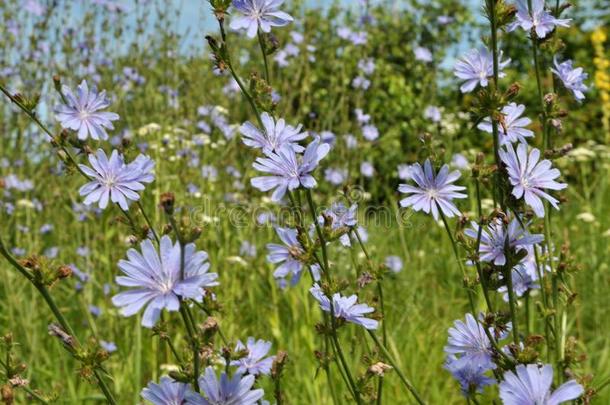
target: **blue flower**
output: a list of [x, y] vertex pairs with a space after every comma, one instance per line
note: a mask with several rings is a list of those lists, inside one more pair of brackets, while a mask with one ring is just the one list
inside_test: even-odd
[[255, 382], [255, 376], [251, 375], [243, 376], [239, 373], [234, 374], [231, 379], [224, 373], [222, 373], [219, 381], [214, 370], [212, 367], [207, 367], [203, 375], [199, 377], [198, 382], [199, 387], [203, 392], [203, 396], [195, 393], [190, 393], [187, 397], [186, 405], [255, 405], [263, 396], [265, 392], [261, 389], [251, 389]]
[[516, 366], [515, 372], [511, 371], [507, 372], [504, 376], [504, 381], [500, 383], [500, 397], [505, 405], [557, 405], [578, 398], [584, 391], [583, 387], [574, 380], [571, 380], [563, 384], [555, 391], [551, 393], [551, 385], [553, 381], [553, 369], [551, 365], [540, 366], [536, 364], [521, 365], [521, 364]]
[[459, 170], [464, 171], [470, 169], [470, 165], [468, 159], [463, 154], [459, 153], [455, 153], [452, 157], [450, 164], [450, 166]]
[[441, 122], [442, 116], [441, 111], [438, 107], [430, 105], [425, 108], [424, 113], [424, 117], [430, 120], [435, 123], [437, 123]]
[[204, 288], [218, 285], [217, 274], [208, 272], [209, 266], [207, 253], [203, 251], [196, 251], [195, 245], [191, 243], [184, 246], [184, 268], [181, 270], [180, 243], [173, 244], [169, 236], [165, 235], [161, 238], [159, 252], [155, 248], [150, 240], [146, 240], [141, 243], [141, 253], [134, 249], [128, 249], [127, 254], [127, 260], [119, 260], [119, 269], [127, 276], [116, 276], [116, 284], [133, 289], [115, 295], [112, 299], [114, 305], [121, 308], [122, 315], [130, 316], [140, 311], [143, 307], [147, 306], [142, 318], [142, 325], [149, 328], [153, 327], [159, 318], [162, 308], [171, 311], [179, 310], [181, 299], [191, 299], [200, 301], [205, 293]]
[[474, 365], [479, 366], [485, 369], [494, 369], [496, 367], [492, 360], [492, 347], [483, 326], [476, 320], [472, 314], [468, 313], [466, 316], [466, 323], [461, 320], [456, 320], [453, 327], [449, 329], [448, 343], [443, 350], [450, 355], [460, 355], [462, 360], [470, 362]]
[[[525, 142], [525, 138], [534, 136], [534, 132], [524, 127], [531, 125], [531, 119], [525, 117], [521, 117], [525, 109], [525, 105], [518, 105], [515, 103], [510, 103], [502, 108], [503, 119], [498, 126], [498, 138], [501, 145], [513, 142]], [[492, 121], [490, 117], [486, 117], [482, 122], [478, 124], [477, 128], [488, 133], [493, 133]]]
[[[342, 296], [339, 292], [332, 295], [332, 303], [334, 316], [355, 324], [360, 325], [367, 329], [372, 330], [377, 329], [379, 321], [363, 316], [374, 311], [375, 309], [365, 304], [357, 304], [358, 298], [355, 294], [348, 297]], [[331, 313], [331, 302], [317, 283], [309, 290], [312, 295], [319, 303], [322, 310]]]
[[245, 240], [241, 242], [239, 253], [240, 255], [250, 257], [256, 257], [257, 250], [256, 245], [248, 241]]
[[356, 108], [355, 110], [354, 108], [354, 113], [359, 124], [364, 124], [369, 123], [371, 118], [369, 114], [365, 114], [362, 109], [358, 108]]
[[374, 173], [375, 173], [375, 169], [372, 163], [368, 161], [365, 161], [361, 163], [360, 168], [360, 173], [365, 177], [369, 178], [373, 177]]
[[114, 342], [101, 340], [100, 343], [99, 341], [101, 347], [109, 353], [112, 353], [116, 351], [117, 350], [117, 346]]
[[[550, 266], [544, 264], [539, 272], [538, 264], [536, 260], [535, 249], [541, 250], [539, 245], [527, 245], [522, 248], [527, 251], [527, 254], [520, 262], [515, 265], [511, 271], [513, 290], [517, 297], [522, 297], [526, 292], [540, 288], [539, 280], [545, 271], [550, 271]], [[499, 288], [498, 292], [503, 294], [503, 298], [507, 303], [509, 300], [508, 289], [506, 285]]]
[[369, 141], [375, 141], [379, 136], [379, 132], [378, 128], [374, 125], [370, 124], [362, 126], [362, 133], [364, 138]]
[[240, 132], [243, 136], [243, 142], [248, 146], [262, 149], [263, 153], [267, 155], [273, 152], [279, 151], [283, 146], [291, 147], [295, 152], [300, 153], [305, 149], [296, 142], [307, 138], [307, 132], [301, 132], [302, 125], [295, 127], [286, 124], [284, 119], [280, 119], [276, 121], [266, 112], [263, 112], [260, 116], [264, 126], [264, 132], [260, 130], [249, 121], [243, 124], [240, 128]]
[[[490, 262], [500, 267], [506, 263], [506, 255], [505, 248], [507, 244], [510, 249], [516, 249], [516, 250], [542, 242], [545, 238], [540, 234], [531, 234], [525, 229], [521, 225], [517, 218], [513, 218], [508, 225], [508, 227], [505, 226], [503, 220], [499, 218], [495, 218], [486, 228], [481, 231], [481, 239], [479, 248], [480, 260], [484, 262]], [[478, 238], [479, 226], [474, 220], [471, 224], [472, 228], [466, 229], [464, 233], [469, 237], [475, 240]]]
[[46, 7], [35, 0], [28, 0], [25, 4], [24, 9], [33, 14], [37, 16], [42, 16], [46, 11]]
[[418, 46], [413, 49], [415, 50], [414, 51], [415, 59], [422, 62], [426, 63], [434, 61], [433, 60], [433, 56], [431, 52], [428, 48]]
[[275, 271], [273, 277], [283, 279], [290, 275], [292, 285], [296, 284], [300, 279], [303, 269], [303, 264], [300, 258], [305, 252], [301, 244], [297, 238], [297, 232], [295, 229], [276, 227], [275, 230], [284, 245], [272, 243], [266, 245], [269, 252], [266, 259], [271, 263], [275, 264], [282, 263]]
[[264, 192], [275, 189], [271, 197], [273, 201], [280, 201], [284, 196], [287, 190], [293, 190], [301, 186], [309, 189], [315, 187], [317, 183], [311, 174], [319, 164], [320, 160], [328, 154], [330, 147], [328, 144], [320, 144], [320, 140], [318, 137], [308, 145], [302, 156], [296, 154], [293, 148], [283, 147], [279, 151], [270, 153], [267, 157], [261, 158], [257, 158], [252, 167], [262, 172], [271, 174], [268, 176], [263, 176], [252, 178], [251, 183], [254, 187]]
[[109, 160], [103, 150], [99, 149], [96, 154], [90, 154], [88, 157], [91, 168], [81, 164], [80, 168], [92, 181], [82, 186], [79, 191], [81, 196], [86, 196], [83, 204], [88, 205], [97, 202], [101, 209], [106, 208], [109, 200], [118, 204], [124, 211], [129, 208], [127, 200], [136, 201], [140, 198], [137, 192], [144, 189], [143, 183], [151, 183], [154, 179], [153, 170], [154, 162], [148, 157], [140, 154], [131, 164], [125, 164], [123, 156], [114, 149]]
[[[357, 225], [357, 211], [358, 207], [357, 204], [352, 204], [348, 209], [343, 203], [339, 202], [340, 203], [333, 203], [330, 209], [324, 211], [324, 213], [331, 221], [331, 229], [336, 230], [344, 227], [349, 228], [353, 227]], [[323, 218], [321, 222], [323, 224]]]
[[554, 207], [558, 210], [557, 200], [542, 190], [544, 189], [557, 190], [561, 190], [566, 188], [568, 184], [555, 182], [555, 179], [560, 176], [559, 170], [551, 168], [551, 161], [546, 159], [539, 161], [540, 157], [540, 150], [533, 148], [528, 156], [526, 143], [520, 143], [517, 148], [516, 152], [511, 144], [506, 144], [504, 149], [499, 149], [499, 154], [502, 161], [506, 166], [510, 182], [513, 187], [512, 194], [516, 199], [524, 198], [527, 205], [530, 206], [538, 217], [544, 217], [544, 206], [542, 202], [541, 197], [547, 200]]
[[336, 186], [343, 184], [347, 180], [348, 173], [347, 169], [335, 168], [327, 168], [324, 172], [325, 180], [332, 184]]
[[349, 230], [357, 225], [357, 204], [354, 204], [348, 208], [341, 202], [331, 204], [331, 208], [324, 211], [324, 216], [321, 216], [317, 219], [320, 225], [324, 225], [326, 220], [325, 217], [331, 221], [330, 225], [332, 230], [335, 231], [341, 230], [345, 232], [339, 237], [340, 243], [344, 246], [351, 246]]
[[[518, 297], [522, 297], [525, 292], [535, 289], [541, 288], [540, 287], [535, 278], [533, 277], [521, 267], [516, 267], [511, 270], [511, 277], [514, 294]], [[509, 302], [508, 288], [506, 285], [499, 288], [498, 291], [499, 293], [503, 293], [503, 297], [504, 301]]]
[[481, 393], [484, 387], [495, 384], [496, 380], [485, 375], [488, 369], [475, 362], [470, 361], [466, 358], [459, 359], [452, 355], [448, 355], [444, 368], [445, 367], [459, 383], [461, 388], [462, 394], [466, 397], [470, 397], [475, 393]]
[[413, 178], [412, 176], [415, 169], [415, 165], [403, 164], [399, 164], [397, 167], [398, 178], [406, 181], [410, 180]]
[[104, 128], [113, 129], [112, 121], [120, 119], [117, 113], [98, 111], [109, 107], [111, 102], [107, 99], [105, 90], [98, 94], [96, 88], [89, 89], [86, 81], [84, 79], [77, 88], [76, 96], [68, 86], [62, 86], [62, 93], [66, 100], [67, 104], [58, 105], [55, 109], [56, 117], [60, 122], [62, 127], [68, 129], [78, 131], [78, 138], [85, 141], [89, 136], [93, 139], [98, 140], [106, 140], [109, 136]]
[[[462, 93], [467, 93], [473, 91], [478, 84], [483, 87], [487, 87], [489, 78], [493, 76], [493, 55], [485, 48], [471, 50], [461, 59], [456, 62], [454, 71], [454, 75], [460, 79], [465, 80], [460, 89]], [[501, 71], [510, 63], [510, 59], [501, 61], [502, 53], [500, 50], [498, 65], [500, 78], [506, 75]]]
[[570, 19], [557, 19], [545, 9], [545, 0], [531, 0], [531, 12], [529, 8], [527, 0], [517, 0], [516, 4], [517, 8], [516, 21], [509, 25], [508, 30], [509, 32], [515, 30], [518, 26], [529, 33], [533, 28], [538, 38], [544, 38], [557, 26], [569, 27]]
[[374, 72], [376, 67], [375, 64], [375, 60], [372, 58], [368, 58], [364, 59], [360, 59], [358, 62], [357, 66], [360, 71], [365, 75], [372, 75]]
[[554, 66], [551, 70], [562, 82], [565, 88], [571, 91], [576, 99], [579, 101], [583, 100], [585, 97], [583, 92], [587, 91], [587, 87], [583, 82], [588, 78], [588, 74], [583, 71], [583, 68], [573, 68], [573, 64], [572, 60], [567, 60], [561, 63], [559, 63], [556, 56], [554, 58]]
[[230, 27], [235, 30], [246, 29], [248, 38], [254, 38], [257, 34], [259, 27], [262, 32], [269, 33], [272, 27], [282, 27], [288, 25], [294, 19], [288, 14], [278, 9], [283, 4], [284, 0], [233, 0], [233, 6], [244, 15], [234, 18], [231, 22]]
[[403, 267], [403, 263], [402, 259], [398, 256], [392, 255], [386, 257], [384, 263], [387, 268], [391, 271], [395, 273], [402, 271]]
[[193, 394], [193, 393], [187, 384], [178, 382], [167, 376], [162, 376], [159, 385], [153, 382], [149, 382], [148, 386], [142, 390], [141, 395], [145, 400], [149, 401], [154, 405], [182, 405], [188, 396]]
[[371, 83], [371, 81], [365, 77], [361, 75], [355, 77], [352, 82], [352, 87], [355, 89], [359, 89], [366, 90], [370, 87]]
[[255, 341], [254, 337], [249, 337], [245, 345], [239, 340], [236, 346], [235, 351], [247, 350], [247, 355], [237, 360], [231, 361], [230, 365], [238, 367], [237, 372], [242, 374], [247, 373], [255, 376], [261, 374], [269, 376], [275, 356], [266, 357], [271, 347], [271, 342], [265, 341], [260, 339]]
[[401, 207], [411, 207], [416, 211], [432, 212], [433, 217], [438, 220], [438, 206], [447, 217], [459, 216], [460, 212], [452, 202], [453, 199], [460, 198], [466, 198], [466, 195], [458, 192], [465, 189], [465, 187], [451, 184], [456, 181], [461, 175], [459, 171], [454, 171], [450, 173], [448, 165], [443, 165], [437, 175], [434, 173], [431, 162], [428, 158], [422, 167], [418, 162], [411, 167], [411, 179], [416, 182], [417, 187], [405, 184], [400, 184], [398, 189], [400, 193], [413, 194], [400, 201]]

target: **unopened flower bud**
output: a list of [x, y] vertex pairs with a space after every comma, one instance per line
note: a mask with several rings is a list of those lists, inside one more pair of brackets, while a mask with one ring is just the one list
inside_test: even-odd
[[286, 351], [279, 350], [272, 364], [272, 368], [271, 373], [272, 378], [276, 379], [280, 376], [283, 369], [288, 359], [288, 355]]
[[12, 405], [14, 402], [14, 395], [12, 387], [10, 385], [6, 384], [7, 385], [3, 385], [0, 389], [0, 395], [3, 403], [7, 405]]
[[56, 74], [52, 76], [54, 87], [56, 91], [61, 93], [61, 79], [59, 75]]
[[61, 340], [64, 345], [69, 348], [74, 349], [76, 344], [75, 339], [65, 331], [63, 330], [61, 326], [55, 323], [50, 323], [48, 329], [49, 335], [54, 336]]
[[13, 342], [13, 337], [12, 333], [8, 333], [6, 334], [0, 338], [1, 341], [8, 346], [11, 346]]
[[176, 381], [184, 383], [189, 383], [191, 382], [191, 378], [185, 373], [179, 371], [173, 370], [169, 372], [169, 376]]
[[554, 103], [557, 97], [557, 95], [553, 93], [547, 93], [544, 97], [544, 102], [548, 105], [550, 105]]
[[201, 328], [204, 332], [213, 331], [215, 331], [214, 332], [218, 330], [218, 322], [216, 318], [209, 316], [201, 326]]
[[518, 95], [519, 91], [521, 90], [521, 86], [517, 83], [512, 83], [514, 84], [511, 84], [507, 91], [506, 95], [509, 99], [513, 98]]
[[175, 199], [175, 195], [173, 193], [169, 192], [164, 192], [166, 193], [161, 194], [160, 200], [160, 204], [166, 214], [171, 215], [173, 214], [174, 210]]
[[191, 228], [190, 227], [189, 233], [187, 238], [188, 242], [193, 242], [198, 239], [201, 235], [203, 231], [201, 227], [196, 226]]
[[271, 33], [265, 35], [265, 42], [266, 54], [269, 55], [275, 53], [280, 46], [280, 43], [276, 36]]
[[382, 377], [386, 371], [390, 370], [393, 368], [391, 366], [382, 362], [377, 362], [369, 367], [367, 371], [372, 374], [375, 375]]
[[61, 265], [57, 270], [57, 275], [58, 279], [63, 279], [71, 277], [73, 273], [73, 271], [71, 267], [66, 265]]
[[552, 118], [550, 122], [553, 127], [559, 130], [562, 129], [562, 122], [560, 119], [554, 118], [553, 120]]
[[[10, 379], [9, 378], [9, 383], [14, 387], [23, 387], [28, 385], [30, 381], [20, 376], [16, 376]], [[24, 371], [27, 367], [24, 363], [20, 363], [17, 367], [16, 371], [19, 373]]]

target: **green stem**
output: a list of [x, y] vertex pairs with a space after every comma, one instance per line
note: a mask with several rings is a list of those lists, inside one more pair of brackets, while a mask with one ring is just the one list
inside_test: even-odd
[[[289, 189], [287, 192], [292, 209], [296, 211], [298, 224], [302, 229], [304, 225], [302, 207], [300, 203], [300, 194], [297, 194], [299, 203], [298, 206], [291, 191]], [[324, 369], [334, 405], [338, 405], [339, 403], [334, 385], [332, 381], [329, 364], [325, 361], [324, 365]], [[329, 349], [329, 342], [334, 354], [335, 352], [334, 345], [328, 335], [325, 335], [325, 339], [324, 343], [325, 349], [325, 354], [328, 355]], [[354, 396], [352, 389], [341, 367], [339, 367], [339, 371], [346, 384], [351, 395]], [[329, 315], [322, 310], [322, 314], [326, 325], [330, 322], [328, 321]], [[322, 267], [322, 263], [316, 255], [314, 255], [317, 263]], [[315, 279], [309, 270], [313, 281]], [[306, 236], [309, 240], [309, 236], [306, 232]]]
[[441, 217], [448, 236], [450, 240], [455, 258], [465, 278], [466, 276], [466, 272], [463, 266], [462, 260], [460, 257], [456, 243], [446, 218], [440, 206], [436, 202], [438, 211]]
[[271, 85], [270, 78], [268, 63], [266, 49], [265, 42], [264, 40], [262, 31], [259, 29], [257, 33], [258, 39], [259, 44], [263, 58], [264, 63], [265, 75], [265, 79], [267, 83], [269, 86]]
[[553, 322], [555, 337], [555, 353], [557, 369], [558, 370], [557, 376], [560, 382], [562, 373], [558, 371], [564, 369], [562, 366], [563, 358], [563, 351], [562, 344], [563, 334], [559, 319], [560, 312], [559, 303], [559, 276], [554, 267], [553, 258], [553, 254], [551, 250], [552, 240], [550, 218], [550, 208], [549, 204], [545, 202], [544, 232], [546, 243], [546, 252], [548, 256], [548, 262], [550, 270], [552, 291], [553, 315]]
[[486, 278], [484, 276], [480, 263], [479, 256], [478, 258], [479, 253], [483, 227], [482, 202], [481, 203], [480, 185], [477, 177], [475, 177], [475, 185], [477, 201], [477, 205], [479, 218], [477, 238], [475, 249], [475, 254], [477, 255], [477, 259], [474, 261], [477, 271], [478, 276], [480, 281], [484, 296], [489, 312], [494, 313], [490, 297], [489, 296], [489, 291]]
[[151, 222], [142, 205], [140, 199], [139, 201], [138, 199], [137, 204], [145, 220], [157, 243], [158, 244], [160, 244], [160, 240]]
[[[503, 275], [507, 285], [507, 290], [509, 298], [509, 304], [510, 312], [512, 323], [512, 328], [513, 340], [514, 344], [518, 346], [519, 344], [518, 321], [516, 311], [516, 299], [513, 287], [512, 278], [512, 274], [511, 267], [507, 264], [504, 267]], [[508, 256], [506, 259], [508, 264], [510, 262]], [[509, 250], [505, 250], [506, 252]]]
[[368, 330], [370, 335], [376, 344], [381, 350], [392, 366], [398, 375], [403, 384], [407, 389], [413, 396], [418, 404], [423, 405], [426, 403], [422, 399], [417, 391], [413, 385], [405, 376], [400, 369], [387, 349], [379, 340], [376, 335], [372, 330]]
[[103, 377], [98, 369], [94, 369], [94, 373], [99, 386], [107, 400], [109, 404], [114, 405], [118, 404], [117, 403], [112, 394]]
[[[81, 346], [73, 329], [61, 312], [45, 285], [41, 284], [33, 278], [22, 265], [18, 263], [6, 249], [2, 241], [0, 239], [0, 254], [2, 254], [9, 263], [28, 279], [28, 280], [39, 292], [52, 312], [57, 321], [65, 331], [67, 333], [73, 338], [77, 346]], [[116, 402], [110, 390], [96, 368], [94, 371], [98, 384], [109, 404], [116, 405]]]
[[181, 301], [179, 310], [187, 331], [192, 349], [193, 349], [193, 365], [194, 369], [193, 374], [193, 384], [194, 388], [197, 392], [201, 391], [198, 385], [199, 365], [199, 355], [194, 331], [192, 327], [191, 322], [186, 312], [185, 302]]
[[[180, 312], [187, 331], [193, 352], [193, 366], [194, 370], [193, 375], [193, 386], [198, 393], [200, 389], [198, 385], [199, 367], [200, 360], [199, 357], [199, 350], [196, 338], [196, 331], [193, 319], [189, 309], [186, 305], [183, 300], [180, 300]], [[168, 218], [178, 240], [180, 249], [180, 271], [181, 279], [184, 279], [185, 274], [185, 251], [184, 247], [185, 243], [177, 223], [173, 215], [167, 214]]]
[[[361, 402], [359, 390], [353, 379], [337, 337], [333, 303], [332, 301], [332, 297], [329, 297], [330, 307], [331, 338], [337, 352], [341, 364], [345, 372], [355, 400], [359, 405]], [[329, 264], [326, 246], [326, 241], [318, 221], [317, 210], [310, 189], [306, 189], [306, 195], [311, 214], [321, 246], [323, 260], [323, 272], [328, 283], [330, 284]], [[322, 263], [318, 263], [322, 266]]]
[[26, 385], [25, 385], [20, 388], [22, 388], [31, 396], [33, 397], [40, 402], [44, 404], [48, 404], [51, 403], [38, 394], [33, 390]]
[[[0, 91], [3, 93], [15, 104], [40, 128], [52, 139], [55, 138], [49, 129], [36, 117], [35, 113], [28, 109], [9, 92], [4, 86], [0, 84]], [[80, 174], [89, 179], [89, 177], [82, 171], [69, 151], [63, 146], [58, 146], [66, 155], [71, 164], [73, 165]]]
[[[491, 39], [493, 63], [493, 85], [492, 89], [496, 92], [498, 90], [499, 76], [498, 46], [497, 33], [497, 19], [496, 0], [489, 0], [488, 2], [490, 14], [491, 34]], [[505, 211], [500, 169], [501, 167], [501, 161], [499, 153], [499, 137], [498, 122], [492, 115], [492, 131], [494, 142], [494, 155], [496, 167], [495, 178], [495, 193], [501, 206], [503, 211]]]
[[170, 337], [169, 336], [164, 339], [168, 345], [170, 349], [170, 350], [176, 359], [176, 361], [180, 364], [182, 364], [182, 359], [178, 352], [177, 351]]
[[330, 276], [328, 272], [329, 267], [327, 254], [326, 243], [323, 233], [319, 224], [318, 219], [316, 207], [312, 197], [311, 190], [307, 188], [306, 195], [310, 210], [313, 222], [320, 242], [324, 264], [324, 272], [328, 281]]
[[227, 59], [227, 64], [230, 72], [232, 76], [238, 85], [242, 93], [250, 105], [252, 109], [255, 114], [261, 129], [265, 128], [261, 118], [260, 113], [253, 98], [246, 89], [241, 80], [237, 74], [235, 70], [231, 59], [230, 54], [226, 33], [224, 27], [224, 20], [219, 20], [219, 26], [221, 34], [222, 39], [225, 47]]
[[[379, 299], [380, 307], [380, 311], [382, 319], [381, 326], [382, 324], [382, 334], [383, 344], [387, 346], [387, 330], [385, 316], [385, 310], [383, 292], [382, 280], [380, 278], [377, 282], [377, 290]], [[367, 260], [370, 269], [372, 270], [372, 261], [356, 227], [352, 232], [356, 235], [359, 245]], [[382, 401], [383, 385], [383, 378], [380, 378], [378, 382], [377, 391], [377, 404], [381, 405]]]
[[33, 284], [40, 293], [50, 309], [53, 313], [58, 322], [61, 326], [69, 335], [75, 339], [78, 345], [78, 339], [72, 328], [59, 309], [57, 305], [52, 297], [49, 293], [48, 289], [43, 285], [33, 281]]
[[[201, 303], [194, 301], [195, 305], [199, 307], [207, 316], [213, 316], [212, 312], [209, 310]], [[219, 326], [217, 330], [220, 337], [223, 342], [227, 347], [230, 346], [230, 343], [226, 337], [223, 333]]]
[[[561, 338], [562, 334], [559, 319], [559, 313], [558, 284], [557, 275], [554, 270], [553, 261], [551, 250], [552, 243], [551, 236], [550, 213], [549, 204], [545, 202], [544, 231], [548, 257], [548, 262], [550, 267], [552, 280], [553, 317], [555, 340], [555, 353], [557, 370], [561, 370], [561, 366], [563, 355], [563, 350], [561, 346]], [[541, 71], [538, 55], [538, 44], [533, 32], [531, 35], [532, 48], [539, 100], [541, 109], [541, 122], [543, 129], [543, 148], [548, 149], [551, 144], [549, 129], [547, 123], [548, 119], [542, 86], [540, 70]], [[528, 8], [532, 10], [532, 1], [528, 0]], [[559, 372], [555, 374], [560, 378], [561, 373]]]
[[337, 337], [335, 322], [334, 317], [331, 313], [331, 324], [333, 325], [332, 329], [331, 338], [334, 344], [337, 353], [343, 368], [345, 372], [355, 400], [358, 404], [362, 403], [360, 396], [359, 390], [352, 376], [348, 365], [344, 355]]

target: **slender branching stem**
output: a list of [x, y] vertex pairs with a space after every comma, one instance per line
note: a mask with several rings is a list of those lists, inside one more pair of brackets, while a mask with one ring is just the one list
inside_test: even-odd
[[[67, 333], [73, 338], [76, 345], [81, 346], [73, 329], [58, 307], [53, 298], [50, 294], [46, 286], [33, 278], [25, 268], [10, 254], [1, 240], [0, 241], [0, 254], [21, 274], [37, 289], [58, 322], [65, 331]], [[110, 405], [116, 405], [116, 401], [113, 396], [104, 379], [104, 378], [95, 367], [94, 372], [97, 383]]]
[[155, 230], [149, 217], [146, 213], [142, 204], [140, 200], [138, 200], [137, 203], [138, 207], [140, 210], [152, 234], [158, 245], [160, 244], [160, 240], [156, 231]]
[[[387, 345], [387, 331], [385, 315], [385, 310], [383, 290], [382, 279], [378, 279], [376, 283], [381, 315], [382, 319], [381, 323], [382, 329], [382, 340], [384, 345]], [[370, 269], [372, 270], [372, 262], [369, 254], [365, 246], [359, 233], [357, 228], [354, 228], [352, 231], [358, 241], [360, 247], [367, 260]], [[378, 382], [377, 391], [377, 404], [379, 405], [382, 403], [383, 383], [383, 378], [380, 378]]]
[[265, 80], [269, 86], [270, 84], [271, 86], [267, 54], [266, 49], [265, 41], [263, 36], [263, 32], [259, 29], [257, 33], [259, 45], [260, 47], [264, 63], [265, 75]]
[[[498, 91], [499, 77], [499, 60], [497, 30], [497, 17], [496, 0], [488, 0], [489, 17], [491, 28], [491, 40], [493, 64], [493, 72], [492, 91], [496, 92]], [[503, 210], [505, 209], [501, 177], [501, 161], [499, 153], [499, 133], [498, 122], [493, 115], [492, 118], [492, 133], [494, 145], [494, 155], [496, 167], [495, 178], [495, 194]]]
[[373, 340], [380, 349], [398, 375], [402, 383], [413, 396], [417, 403], [421, 405], [425, 404], [425, 403], [418, 392], [408, 378], [404, 374], [385, 346], [381, 343], [374, 332], [368, 329], [369, 334]]
[[[1, 83], [0, 86], [0, 91], [3, 93], [29, 117], [37, 126], [41, 129], [52, 139], [56, 138], [51, 131], [41, 122], [33, 111], [29, 109], [9, 92]], [[78, 165], [70, 152], [63, 146], [58, 146], [65, 154], [68, 160], [75, 169], [82, 175], [88, 178], [86, 175]]]
[[264, 127], [264, 125], [261, 118], [260, 113], [255, 101], [248, 91], [244, 85], [242, 81], [236, 72], [230, 55], [229, 46], [225, 29], [224, 28], [224, 20], [219, 20], [219, 26], [223, 43], [225, 47], [227, 57], [227, 61], [228, 68], [232, 76], [238, 85], [242, 93], [250, 105], [262, 130]]
[[483, 226], [482, 199], [481, 201], [480, 185], [478, 177], [474, 177], [476, 191], [477, 205], [479, 220], [478, 226], [477, 239], [475, 247], [476, 260], [474, 260], [478, 275], [481, 285], [484, 296], [489, 312], [493, 313], [494, 312], [491, 300], [489, 294], [489, 289], [487, 285], [487, 280], [482, 270], [479, 258], [480, 245], [482, 236]]
[[[557, 370], [561, 370], [563, 356], [562, 339], [562, 333], [559, 318], [560, 313], [559, 308], [559, 297], [558, 277], [554, 269], [552, 253], [552, 239], [550, 219], [550, 205], [545, 200], [544, 230], [548, 264], [549, 265], [552, 279], [551, 282], [553, 306], [553, 321], [555, 337], [555, 353]], [[544, 98], [544, 93], [542, 85], [541, 74], [542, 70], [538, 54], [539, 44], [533, 31], [530, 34], [532, 45], [532, 49], [539, 101], [541, 110], [540, 118], [543, 132], [543, 149], [548, 149], [551, 143], [546, 104]], [[528, 0], [528, 7], [531, 12], [532, 9], [532, 1]], [[554, 11], [558, 14], [558, 5]], [[559, 376], [563, 373], [556, 373], [555, 375]]]

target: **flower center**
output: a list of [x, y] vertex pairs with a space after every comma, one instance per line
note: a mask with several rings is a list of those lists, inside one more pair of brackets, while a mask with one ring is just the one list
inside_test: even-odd
[[163, 293], [168, 293], [172, 291], [173, 287], [173, 283], [171, 279], [167, 279], [162, 281], [159, 283], [159, 291]]
[[439, 194], [437, 189], [430, 189], [426, 190], [426, 193], [429, 198], [435, 200], [438, 198]]
[[83, 120], [87, 120], [90, 116], [90, 113], [86, 110], [79, 110], [78, 115], [79, 119], [85, 121]]
[[105, 187], [110, 188], [114, 187], [116, 184], [116, 180], [115, 176], [107, 176], [106, 178], [105, 176], [103, 183]]
[[521, 177], [521, 184], [523, 188], [528, 189], [532, 186], [531, 185], [528, 178], [524, 176], [525, 177]]
[[288, 248], [289, 252], [289, 253], [293, 258], [298, 260], [299, 256], [302, 254], [302, 250], [299, 247], [295, 246], [291, 246]]

